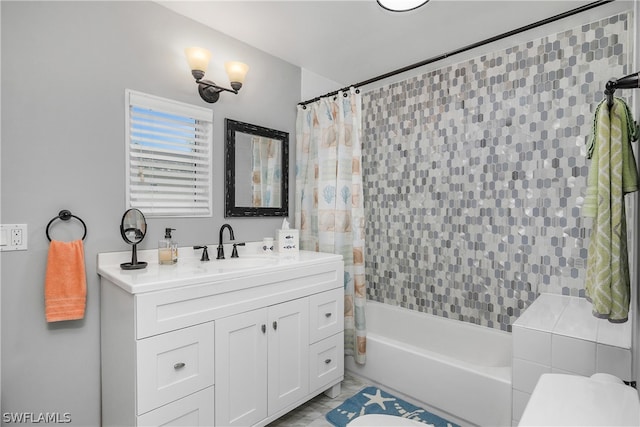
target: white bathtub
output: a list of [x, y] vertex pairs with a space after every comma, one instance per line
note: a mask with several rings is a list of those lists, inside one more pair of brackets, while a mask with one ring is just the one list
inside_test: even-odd
[[368, 301], [366, 310], [367, 332], [367, 360], [365, 365], [356, 365], [351, 357], [346, 357], [346, 369], [356, 375], [394, 391], [442, 416], [452, 415], [451, 421], [480, 426], [511, 426], [511, 335], [506, 332], [455, 320], [448, 319], [394, 306]]

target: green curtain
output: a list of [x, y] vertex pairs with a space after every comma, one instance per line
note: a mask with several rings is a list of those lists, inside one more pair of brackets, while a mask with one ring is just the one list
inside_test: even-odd
[[301, 249], [341, 254], [344, 260], [345, 320], [345, 353], [353, 357], [357, 363], [365, 363], [366, 347], [365, 310], [366, 292], [364, 260], [365, 238], [365, 223], [363, 201], [361, 153], [362, 112], [360, 95], [353, 88], [348, 92], [339, 92], [336, 97], [326, 97], [304, 107], [298, 106], [296, 142], [296, 172], [295, 223], [300, 232], [300, 245]]

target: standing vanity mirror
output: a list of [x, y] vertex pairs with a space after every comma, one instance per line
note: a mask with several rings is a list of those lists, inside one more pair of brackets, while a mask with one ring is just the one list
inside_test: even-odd
[[226, 134], [225, 157], [225, 217], [288, 216], [288, 159], [289, 155], [288, 140], [288, 133], [233, 120], [225, 119]]
[[123, 216], [121, 221], [120, 230], [122, 238], [128, 243], [132, 245], [132, 261], [120, 264], [121, 269], [128, 270], [133, 270], [142, 269], [147, 266], [147, 262], [141, 262], [137, 260], [137, 244], [143, 240], [146, 234], [146, 229], [147, 227], [146, 220], [142, 212], [137, 209], [133, 208], [126, 211]]

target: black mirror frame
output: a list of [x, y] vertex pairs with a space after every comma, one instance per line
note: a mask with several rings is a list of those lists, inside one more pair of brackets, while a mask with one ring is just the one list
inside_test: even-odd
[[[225, 123], [226, 144], [225, 145], [225, 217], [251, 217], [288, 216], [289, 160], [289, 134], [285, 132], [250, 124], [226, 118]], [[236, 206], [235, 199], [235, 140], [236, 132], [240, 132], [255, 135], [261, 136], [282, 141], [282, 155], [281, 206], [276, 208], [264, 207], [248, 207]]]

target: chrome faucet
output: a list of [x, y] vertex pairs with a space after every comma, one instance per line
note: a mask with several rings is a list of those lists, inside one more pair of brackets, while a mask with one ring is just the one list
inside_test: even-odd
[[217, 248], [217, 258], [215, 259], [225, 259], [223, 244], [223, 232], [225, 228], [229, 230], [230, 240], [235, 240], [234, 232], [233, 231], [232, 227], [228, 224], [223, 224], [220, 229], [219, 234], [219, 244]]

